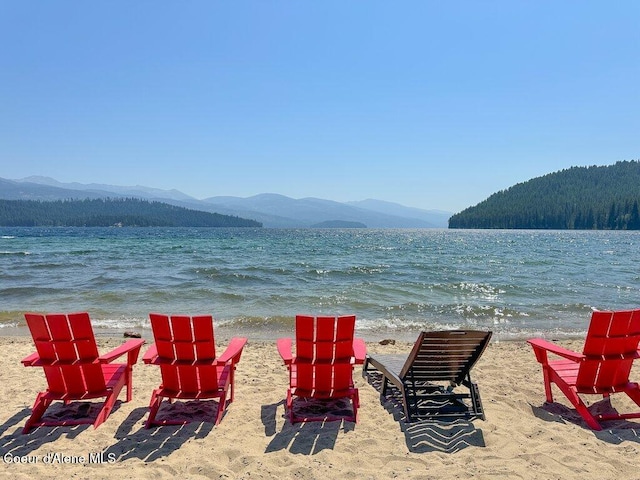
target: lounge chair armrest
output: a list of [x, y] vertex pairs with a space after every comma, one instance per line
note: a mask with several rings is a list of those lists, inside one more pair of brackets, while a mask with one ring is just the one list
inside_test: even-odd
[[111, 351], [99, 357], [100, 363], [109, 363], [123, 355], [128, 353], [127, 364], [132, 365], [136, 363], [141, 347], [146, 341], [142, 339], [132, 339]]
[[385, 364], [384, 355], [380, 357], [376, 357], [375, 355], [368, 355], [368, 361], [369, 359], [368, 365], [372, 368], [377, 370], [385, 377], [394, 385], [399, 389], [402, 390], [404, 389], [404, 383], [398, 374], [394, 372], [390, 365]]
[[292, 338], [281, 338], [277, 340], [277, 348], [280, 355], [285, 364], [287, 365], [291, 364], [293, 360], [292, 347]]
[[547, 356], [547, 352], [566, 358], [575, 362], [580, 362], [584, 360], [585, 356], [557, 345], [544, 339], [537, 338], [528, 340], [534, 350], [536, 357], [539, 362], [544, 364], [548, 363]]
[[222, 355], [217, 359], [218, 364], [225, 364], [231, 361], [232, 364], [239, 362], [242, 352], [244, 347], [247, 342], [247, 338], [243, 337], [235, 337], [231, 339], [229, 344]]
[[154, 342], [145, 353], [142, 360], [146, 364], [154, 364], [157, 358], [158, 358], [157, 346]]
[[40, 359], [39, 355], [36, 351], [30, 355], [22, 359], [21, 364], [22, 362], [24, 366], [35, 366], [34, 364]]
[[363, 339], [359, 338], [354, 338], [353, 343], [353, 351], [356, 365], [363, 364], [365, 360], [366, 354], [366, 345]]

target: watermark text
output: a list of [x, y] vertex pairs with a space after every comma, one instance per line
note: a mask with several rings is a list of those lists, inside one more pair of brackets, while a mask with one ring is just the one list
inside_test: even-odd
[[108, 464], [115, 463], [117, 459], [115, 453], [95, 452], [89, 453], [85, 455], [70, 455], [59, 452], [52, 452], [42, 455], [25, 455], [19, 456], [9, 452], [3, 455], [2, 459], [5, 464], [42, 464], [46, 465], [65, 464]]

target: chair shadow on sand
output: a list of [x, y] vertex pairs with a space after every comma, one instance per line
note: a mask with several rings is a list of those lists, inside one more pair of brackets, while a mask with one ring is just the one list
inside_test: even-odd
[[[621, 419], [607, 421], [603, 423], [603, 430], [599, 431], [591, 430], [583, 419], [576, 410], [557, 402], [544, 402], [543, 406], [535, 406], [530, 404], [534, 416], [544, 421], [565, 424], [573, 424], [581, 427], [593, 433], [595, 437], [603, 441], [616, 445], [629, 441], [640, 443], [640, 421], [633, 421]], [[617, 411], [611, 403], [610, 398], [605, 398], [587, 407], [592, 413], [603, 414], [607, 414], [616, 413]]]
[[272, 438], [265, 451], [267, 453], [283, 450], [287, 450], [291, 453], [309, 455], [314, 455], [326, 449], [332, 450], [335, 445], [338, 435], [341, 430], [346, 432], [351, 431], [355, 428], [355, 423], [343, 420], [331, 421], [302, 422], [293, 424], [286, 418], [281, 431], [277, 432], [277, 419], [278, 411], [281, 410], [281, 416], [284, 417], [285, 400], [283, 400], [275, 404], [263, 405], [261, 409], [261, 417], [265, 430], [265, 435]]
[[[31, 415], [33, 409], [25, 407], [4, 422], [0, 427], [0, 451], [2, 455], [10, 454], [16, 457], [26, 456], [48, 443], [52, 443], [63, 437], [74, 440], [82, 431], [92, 428], [90, 424], [67, 426], [45, 426], [35, 427], [27, 434], [21, 433], [27, 418]], [[51, 416], [57, 419], [64, 418], [70, 418], [89, 417], [98, 411], [100, 407], [93, 407], [87, 403], [79, 403], [66, 406], [59, 404], [53, 405], [47, 412], [47, 417]], [[116, 411], [121, 402], [117, 402], [112, 411]], [[7, 432], [15, 427], [13, 433]]]
[[[404, 434], [407, 447], [412, 453], [424, 453], [433, 452], [454, 453], [469, 447], [486, 447], [482, 430], [478, 429], [471, 421], [461, 418], [444, 418], [438, 419], [420, 420], [409, 423], [405, 421], [405, 416], [401, 396], [381, 396], [381, 402], [384, 407], [400, 425], [401, 430]], [[379, 372], [367, 371], [362, 374], [374, 388], [380, 392], [382, 387], [382, 376]]]
[[115, 435], [117, 442], [106, 449], [104, 453], [119, 461], [133, 458], [137, 458], [146, 462], [152, 462], [167, 456], [176, 451], [189, 440], [205, 438], [214, 428], [213, 420], [218, 403], [214, 401], [196, 401], [194, 402], [174, 402], [168, 409], [162, 408], [158, 418], [169, 414], [173, 417], [180, 417], [189, 418], [189, 422], [182, 425], [168, 425], [154, 427], [147, 429], [142, 426], [143, 420], [149, 413], [149, 408], [143, 407], [134, 409], [118, 428]]

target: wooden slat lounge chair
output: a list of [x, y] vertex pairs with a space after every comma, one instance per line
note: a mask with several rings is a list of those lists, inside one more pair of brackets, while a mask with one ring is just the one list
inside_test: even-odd
[[[36, 352], [21, 361], [26, 366], [43, 366], [48, 385], [47, 390], [39, 393], [34, 404], [31, 415], [22, 432], [27, 433], [35, 426], [62, 426], [92, 423], [95, 429], [107, 419], [122, 388], [126, 385], [126, 401], [132, 401], [132, 367], [136, 362], [144, 340], [138, 339], [130, 340], [107, 354], [99, 356], [88, 312], [63, 314], [48, 314], [26, 313], [25, 318], [35, 344]], [[87, 417], [60, 419], [41, 419], [47, 409], [54, 401], [61, 401], [67, 404], [73, 401], [84, 401], [105, 397], [105, 399], [95, 419]], [[127, 363], [111, 363], [116, 359], [127, 354]]]
[[143, 357], [144, 363], [160, 366], [162, 382], [159, 388], [154, 390], [150, 402], [150, 414], [144, 427], [149, 428], [153, 425], [174, 425], [190, 423], [191, 418], [172, 418], [159, 420], [155, 418], [165, 397], [170, 403], [173, 399], [188, 400], [203, 400], [218, 399], [218, 405], [214, 420], [216, 425], [220, 422], [228, 403], [234, 400], [234, 373], [247, 339], [242, 337], [233, 338], [221, 356], [216, 358], [213, 319], [210, 315], [199, 316], [167, 315], [151, 313], [150, 319], [155, 341]]
[[[533, 339], [529, 340], [538, 361], [542, 366], [546, 400], [553, 403], [551, 384], [555, 383], [585, 421], [589, 427], [595, 430], [603, 429], [599, 421], [619, 419], [640, 418], [640, 412], [626, 413], [592, 414], [578, 394], [595, 394], [607, 397], [614, 393], [624, 392], [640, 407], [640, 388], [638, 384], [629, 380], [633, 360], [640, 358], [638, 347], [640, 340], [640, 309], [630, 311], [593, 311], [582, 354], [564, 348], [542, 339]], [[548, 352], [562, 358], [549, 361]]]
[[[277, 340], [277, 349], [289, 371], [289, 387], [287, 391], [286, 406], [292, 423], [304, 421], [344, 420], [357, 422], [359, 402], [358, 389], [354, 387], [352, 373], [354, 364], [363, 364], [366, 353], [366, 347], [363, 340], [354, 337], [355, 316], [327, 317], [317, 317], [298, 315], [296, 319], [296, 354], [292, 353], [292, 338], [282, 338]], [[352, 405], [352, 416], [311, 415], [297, 416], [294, 412], [293, 397], [331, 400], [329, 399], [350, 398]]]
[[409, 355], [389, 355], [375, 354], [367, 355], [362, 369], [365, 373], [372, 368], [378, 370], [382, 375], [381, 397], [385, 397], [392, 386], [400, 395], [404, 411], [405, 421], [410, 422], [420, 419], [434, 419], [452, 417], [479, 418], [484, 420], [484, 413], [477, 385], [471, 381], [470, 370], [481, 356], [488, 344], [492, 334], [488, 332], [467, 330], [421, 332]]

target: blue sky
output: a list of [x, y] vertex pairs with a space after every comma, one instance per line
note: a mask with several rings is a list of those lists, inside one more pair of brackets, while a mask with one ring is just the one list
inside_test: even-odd
[[198, 198], [220, 195], [248, 196], [269, 191], [296, 198], [315, 197], [344, 201], [375, 198], [421, 208], [457, 212], [519, 182], [573, 166], [611, 164], [621, 160], [640, 159], [640, 2], [536, 1], [253, 1], [48, 1], [0, 0], [0, 178], [17, 179], [32, 175], [48, 175], [60, 181], [174, 188]]

